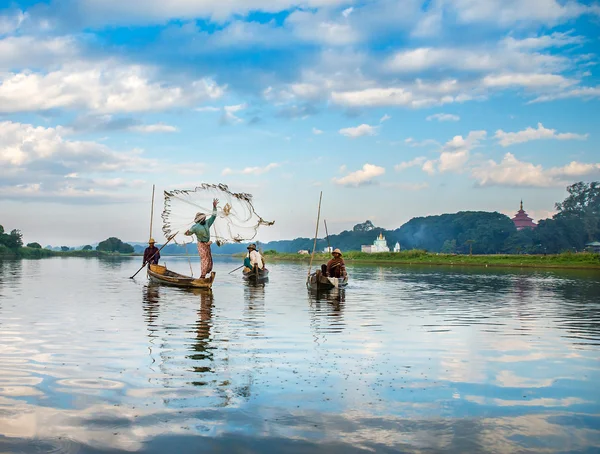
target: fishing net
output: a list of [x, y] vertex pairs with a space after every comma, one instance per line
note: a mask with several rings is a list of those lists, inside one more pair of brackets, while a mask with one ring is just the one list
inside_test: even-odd
[[195, 241], [195, 236], [187, 236], [183, 233], [194, 224], [193, 220], [197, 212], [205, 213], [208, 219], [212, 213], [212, 203], [214, 198], [219, 199], [216, 218], [211, 228], [211, 239], [219, 246], [228, 243], [237, 243], [248, 242], [254, 239], [260, 226], [271, 226], [274, 222], [266, 221], [255, 212], [251, 194], [231, 192], [225, 184], [203, 184], [191, 190], [173, 190], [164, 192], [164, 209], [162, 214], [163, 224], [163, 232], [167, 238], [174, 234], [173, 241], [178, 244], [190, 243]]

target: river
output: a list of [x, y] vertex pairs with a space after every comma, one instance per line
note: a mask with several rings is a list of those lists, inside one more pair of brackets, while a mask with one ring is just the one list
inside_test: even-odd
[[[600, 272], [577, 271], [381, 266], [349, 266], [350, 283], [346, 291], [315, 295], [305, 289], [306, 267], [300, 264], [270, 263], [270, 281], [258, 287], [243, 282], [239, 273], [227, 274], [240, 263], [229, 258], [215, 258], [216, 279], [212, 292], [183, 290], [149, 284], [143, 271], [133, 280], [128, 278], [139, 266], [139, 259], [56, 258], [39, 260], [0, 261], [0, 452], [51, 452], [82, 453], [144, 452], [153, 453], [254, 452], [258, 453], [519, 452], [600, 452]], [[189, 274], [188, 260], [166, 256], [168, 268]]]

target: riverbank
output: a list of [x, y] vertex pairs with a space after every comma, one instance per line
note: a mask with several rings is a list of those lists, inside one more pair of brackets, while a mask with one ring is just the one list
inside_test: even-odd
[[[428, 265], [444, 265], [508, 267], [555, 268], [590, 269], [600, 269], [600, 254], [594, 253], [569, 253], [541, 255], [510, 255], [506, 254], [486, 255], [463, 255], [430, 253], [418, 250], [410, 250], [397, 253], [377, 253], [371, 254], [352, 251], [345, 253], [343, 258], [347, 264], [357, 263], [390, 265], [397, 264], [409, 265], [413, 264]], [[310, 255], [305, 255], [290, 253], [279, 253], [268, 251], [264, 254], [266, 262], [273, 261], [283, 261], [310, 262]], [[313, 264], [326, 263], [330, 258], [330, 254], [318, 253], [314, 255]]]

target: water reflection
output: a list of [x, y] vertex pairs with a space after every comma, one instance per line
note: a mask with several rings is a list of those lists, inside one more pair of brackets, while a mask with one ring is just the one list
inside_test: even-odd
[[311, 325], [317, 334], [332, 333], [340, 333], [344, 329], [345, 325], [343, 314], [345, 305], [346, 289], [316, 290], [308, 289], [309, 311], [311, 319]]
[[[11, 274], [19, 266], [0, 262], [0, 452], [335, 452], [597, 452], [600, 447], [599, 343], [600, 283], [597, 277], [565, 273], [386, 267], [352, 267], [350, 285], [346, 290], [314, 293], [307, 291], [297, 265], [274, 264], [269, 285], [251, 285], [233, 277], [220, 279], [212, 291], [188, 291], [126, 279], [134, 267], [131, 260], [114, 267], [98, 260], [53, 259], [32, 263], [24, 260], [16, 276]], [[216, 258], [216, 267], [232, 269], [231, 263], [220, 264]]]
[[193, 353], [186, 357], [194, 361], [192, 364], [193, 371], [200, 374], [199, 378], [191, 383], [200, 386], [207, 384], [207, 375], [213, 372], [212, 366], [213, 356], [212, 350], [215, 348], [211, 343], [211, 330], [213, 323], [212, 317], [213, 315], [213, 306], [214, 302], [212, 290], [197, 289], [193, 293], [200, 298], [200, 306], [197, 312], [198, 317], [194, 328], [196, 335], [191, 349]]

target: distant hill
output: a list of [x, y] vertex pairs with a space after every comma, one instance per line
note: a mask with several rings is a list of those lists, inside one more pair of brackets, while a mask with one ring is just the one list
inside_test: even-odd
[[[423, 249], [433, 252], [468, 252], [470, 246], [474, 253], [490, 253], [501, 252], [508, 237], [516, 232], [513, 222], [505, 215], [495, 212], [468, 212], [413, 218], [396, 230], [389, 230], [376, 226], [368, 220], [340, 233], [330, 235], [328, 244], [343, 251], [360, 251], [362, 245], [371, 245], [381, 232], [386, 239], [389, 247], [392, 250], [396, 242], [400, 243], [402, 249]], [[313, 251], [314, 238], [301, 237], [291, 240], [281, 240], [258, 244], [263, 251], [272, 250], [283, 253], [295, 253], [301, 250]], [[247, 243], [242, 244], [227, 244], [219, 247], [214, 243], [211, 248], [214, 254], [228, 255], [246, 252]], [[161, 252], [162, 256], [173, 255], [186, 255], [186, 247], [169, 243]], [[136, 253], [142, 253], [147, 246], [146, 242], [127, 242], [133, 246]], [[317, 251], [323, 251], [328, 245], [327, 238], [318, 238], [316, 247]], [[195, 243], [187, 244], [187, 254], [193, 255], [197, 254]], [[159, 248], [163, 243], [157, 243]]]

